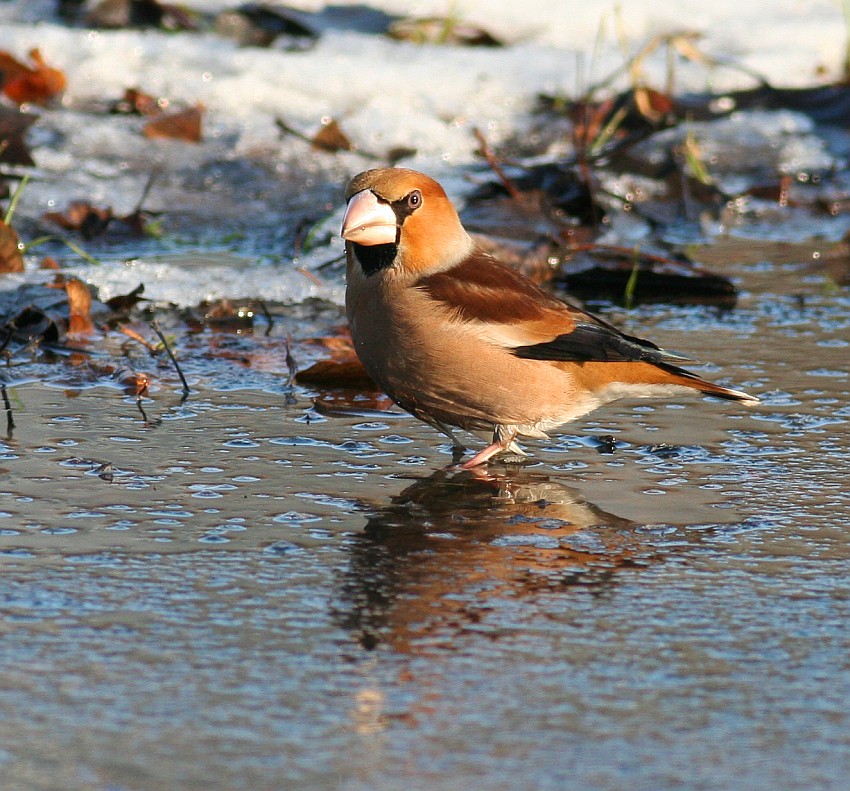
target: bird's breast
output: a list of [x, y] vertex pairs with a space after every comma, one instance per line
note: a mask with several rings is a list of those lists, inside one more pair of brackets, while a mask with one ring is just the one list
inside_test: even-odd
[[[459, 320], [415, 288], [395, 290], [378, 288], [350, 288], [347, 300], [350, 328], [357, 353], [370, 376], [402, 407], [416, 414], [425, 414], [443, 422], [468, 428], [490, 427], [496, 424], [510, 424], [531, 426], [556, 424], [572, 418], [565, 413], [579, 406], [581, 399], [569, 374], [561, 367], [545, 362], [517, 358], [508, 347], [493, 342], [475, 324]], [[589, 404], [579, 412], [587, 411], [594, 405]]]

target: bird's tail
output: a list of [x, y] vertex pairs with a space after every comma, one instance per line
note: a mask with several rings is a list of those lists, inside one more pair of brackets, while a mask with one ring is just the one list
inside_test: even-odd
[[687, 370], [674, 366], [662, 365], [660, 367], [672, 375], [672, 383], [680, 384], [695, 389], [704, 394], [727, 400], [740, 402], [751, 405], [759, 402], [758, 398], [747, 393], [722, 386], [705, 380]]

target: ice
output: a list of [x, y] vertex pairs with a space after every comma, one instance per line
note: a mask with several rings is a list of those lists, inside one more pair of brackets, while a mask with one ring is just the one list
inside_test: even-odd
[[[572, 96], [615, 71], [651, 37], [687, 30], [702, 34], [696, 46], [718, 61], [732, 61], [780, 85], [805, 85], [840, 76], [847, 37], [839, 3], [829, 0], [760, 0], [753, 3], [632, 0], [628, 3], [593, 3], [562, 0], [468, 0], [456, 6], [443, 0], [375, 0], [370, 7], [399, 16], [456, 15], [501, 37], [511, 45], [502, 49], [420, 46], [327, 25], [314, 47], [302, 52], [243, 47], [212, 33], [167, 33], [154, 30], [95, 31], [58, 24], [48, 0], [9, 0], [0, 4], [0, 47], [22, 58], [37, 46], [48, 63], [64, 70], [70, 83], [58, 109], [31, 108], [41, 116], [28, 135], [38, 167], [19, 204], [16, 224], [24, 233], [45, 234], [41, 215], [81, 198], [112, 207], [118, 214], [133, 211], [151, 172], [159, 174], [144, 206], [164, 213], [164, 240], [96, 242], [94, 255], [105, 263], [78, 271], [110, 296], [143, 281], [157, 298], [185, 305], [198, 297], [197, 272], [185, 262], [200, 249], [231, 253], [249, 262], [236, 267], [219, 262], [204, 280], [204, 297], [254, 289], [257, 296], [296, 299], [322, 290], [292, 268], [294, 228], [322, 220], [338, 208], [342, 186], [351, 175], [375, 164], [393, 147], [416, 148], [416, 155], [402, 162], [440, 178], [453, 198], [461, 201], [469, 185], [464, 168], [479, 162], [473, 128], [480, 128], [491, 142], [523, 135], [524, 116], [539, 92]], [[204, 141], [201, 145], [147, 140], [140, 133], [144, 119], [105, 115], [103, 106], [133, 86], [180, 106], [204, 105]], [[752, 87], [753, 76], [738, 69], [677, 63], [676, 91]], [[324, 120], [335, 119], [363, 154], [323, 154], [279, 130], [277, 119], [311, 136]], [[825, 153], [799, 142], [782, 147], [776, 158], [789, 170], [828, 164]], [[644, 63], [648, 81], [665, 86], [667, 62], [661, 51]], [[209, 13], [240, 5], [232, 0], [193, 0], [184, 4]], [[325, 8], [318, 0], [293, 3], [306, 12]], [[175, 254], [167, 264], [151, 255]], [[326, 291], [338, 300], [339, 282]], [[229, 247], [224, 240], [237, 237], [243, 241]]]
[[[268, 302], [299, 302], [309, 298], [318, 298], [341, 304], [343, 291], [337, 283], [321, 284], [291, 263], [277, 266], [226, 255], [197, 254], [193, 255], [166, 256], [95, 266], [90, 265], [73, 268], [69, 272], [97, 286], [102, 300], [128, 293], [142, 282], [145, 287], [145, 297], [155, 301], [167, 301], [182, 305], [195, 305], [202, 301], [261, 297]], [[256, 284], [262, 284], [262, 291], [257, 293]]]

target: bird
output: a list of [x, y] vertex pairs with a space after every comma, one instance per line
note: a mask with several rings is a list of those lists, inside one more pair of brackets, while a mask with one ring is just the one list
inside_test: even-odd
[[651, 342], [622, 332], [604, 319], [560, 299], [484, 250], [463, 227], [457, 212], [442, 186], [430, 176], [408, 168], [391, 167], [366, 170], [350, 180], [345, 192], [346, 207], [340, 233], [346, 248], [346, 313], [355, 350], [368, 375], [398, 406], [451, 439], [457, 463], [466, 450], [453, 429], [489, 434], [491, 443], [458, 467], [471, 470], [495, 457], [513, 459], [527, 455], [517, 437], [547, 438], [549, 432], [613, 400], [625, 397], [673, 397], [689, 390], [733, 401], [754, 404], [758, 398], [705, 380], [679, 366], [687, 357], [663, 350]]

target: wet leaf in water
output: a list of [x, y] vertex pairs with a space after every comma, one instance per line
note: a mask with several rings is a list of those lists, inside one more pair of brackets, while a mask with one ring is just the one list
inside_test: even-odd
[[347, 388], [371, 391], [378, 389], [363, 367], [355, 351], [347, 328], [340, 328], [339, 333], [328, 337], [310, 339], [307, 343], [325, 351], [328, 356], [297, 372], [295, 378], [297, 382], [326, 388]]
[[193, 312], [201, 324], [219, 330], [240, 332], [253, 329], [255, 314], [254, 308], [234, 304], [230, 299], [222, 299], [213, 303], [203, 302], [199, 304], [197, 310]]
[[91, 316], [92, 296], [88, 286], [77, 278], [68, 278], [63, 282], [68, 299], [69, 313], [68, 335], [87, 335], [92, 333], [95, 328]]
[[572, 294], [581, 299], [605, 299], [620, 303], [671, 302], [681, 304], [714, 304], [730, 308], [737, 302], [737, 290], [729, 279], [698, 266], [683, 255], [667, 256], [591, 243], [575, 248], [577, 256], [565, 262], [557, 279]]
[[144, 289], [144, 284], [141, 283], [128, 294], [115, 296], [105, 302], [114, 313], [125, 314], [131, 310], [141, 301], [146, 301], [146, 298], [142, 296]]
[[344, 388], [360, 390], [373, 390], [378, 388], [368, 375], [358, 359], [348, 360], [322, 360], [297, 373], [295, 379], [300, 384], [305, 384], [327, 388]]

